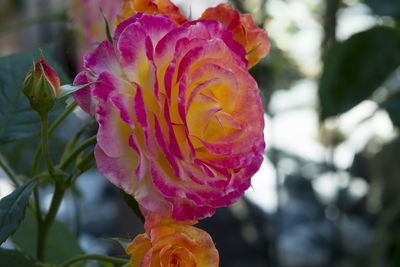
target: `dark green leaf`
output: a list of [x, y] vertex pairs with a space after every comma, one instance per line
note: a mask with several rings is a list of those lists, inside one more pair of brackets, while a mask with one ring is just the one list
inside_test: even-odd
[[393, 123], [396, 127], [400, 128], [400, 93], [396, 93], [398, 94], [393, 95], [382, 104], [382, 108], [384, 108], [388, 113]]
[[135, 214], [141, 221], [143, 224], [145, 220], [145, 219], [139, 208], [139, 204], [138, 203], [135, 199], [135, 198], [130, 195], [125, 193], [124, 191], [120, 190], [121, 194], [122, 194], [123, 198], [127, 204], [132, 210]]
[[[46, 250], [45, 259], [48, 262], [59, 264], [71, 258], [83, 253], [79, 246], [76, 238], [65, 225], [59, 222], [55, 221], [52, 225], [49, 232], [45, 252]], [[31, 211], [28, 210], [25, 218], [21, 225], [12, 237], [12, 241], [22, 250], [26, 252], [28, 256], [35, 257], [36, 255], [36, 248], [37, 226], [36, 221]]]
[[[14, 141], [31, 135], [37, 133], [40, 127], [39, 120], [39, 116], [31, 108], [28, 100], [22, 92], [22, 87], [24, 78], [29, 69], [32, 65], [33, 58], [38, 58], [38, 51], [35, 52], [18, 54], [0, 58], [0, 144], [4, 144], [8, 142]], [[58, 65], [52, 56], [53, 46], [48, 46], [43, 49], [44, 56], [49, 63], [54, 67], [63, 83], [68, 82], [66, 76]], [[50, 114], [54, 118], [60, 111], [60, 105]]]
[[15, 267], [31, 267], [35, 266], [35, 265], [34, 261], [28, 258], [23, 254], [17, 250], [7, 249], [0, 248], [0, 266]]
[[[38, 146], [38, 140], [40, 140], [40, 135], [38, 134], [25, 138], [21, 139], [17, 142], [11, 142], [0, 146], [0, 152], [7, 160], [11, 168], [18, 171], [19, 174], [23, 174], [27, 176], [31, 175], [31, 166], [36, 150]], [[61, 138], [54, 134], [49, 141], [49, 151], [52, 162], [58, 162], [61, 156], [60, 150], [61, 151], [63, 150], [67, 140]], [[42, 162], [40, 169], [45, 168], [44, 162]]]
[[340, 114], [347, 111], [364, 100], [370, 97], [373, 93], [388, 77], [400, 64], [400, 34], [396, 30], [385, 27], [376, 27], [354, 35], [342, 43], [335, 44], [328, 53], [320, 82], [319, 95], [321, 107], [321, 118], [324, 119], [328, 117]]
[[400, 1], [398, 0], [365, 0], [365, 3], [370, 7], [373, 12], [374, 13], [381, 16], [392, 16], [399, 17], [400, 15]]
[[4, 242], [9, 236], [15, 232], [25, 215], [25, 210], [29, 200], [30, 195], [32, 191], [37, 183], [37, 179], [32, 179], [5, 197], [0, 200], [0, 244]]

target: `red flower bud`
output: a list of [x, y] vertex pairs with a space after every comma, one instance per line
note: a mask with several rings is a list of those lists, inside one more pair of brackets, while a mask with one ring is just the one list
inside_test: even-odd
[[37, 63], [33, 65], [32, 69], [28, 72], [25, 78], [24, 83], [24, 87], [23, 92], [28, 98], [33, 109], [42, 115], [47, 113], [53, 106], [56, 98], [60, 95], [60, 80], [55, 70], [41, 57]]

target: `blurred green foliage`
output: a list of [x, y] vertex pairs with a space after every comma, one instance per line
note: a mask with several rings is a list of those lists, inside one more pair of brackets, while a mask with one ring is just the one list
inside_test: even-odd
[[[386, 80], [400, 65], [400, 33], [394, 29], [386, 27], [375, 27], [366, 31], [355, 34], [347, 40], [343, 42], [334, 44], [328, 52], [324, 64], [324, 68], [320, 82], [319, 95], [321, 106], [321, 118], [325, 119], [328, 117], [341, 114], [349, 110], [364, 100], [368, 99]], [[387, 111], [391, 112], [394, 108], [391, 108]]]
[[27, 267], [32, 267], [36, 266], [35, 262], [19, 251], [18, 250], [10, 249], [6, 249], [0, 248], [0, 263], [3, 264], [7, 264], [2, 266], [13, 267], [22, 267], [20, 266]]
[[[395, 127], [400, 128], [400, 78], [396, 72], [400, 67], [400, 0], [365, 0], [364, 2], [378, 18], [376, 26], [362, 32], [356, 33], [343, 42], [335, 42], [326, 52], [326, 56], [323, 60], [323, 69], [319, 85], [320, 116], [322, 123], [328, 118], [338, 118], [342, 114], [346, 113], [363, 101], [368, 99], [375, 101], [379, 109], [386, 111]], [[397, 162], [400, 151], [400, 139], [398, 135], [395, 139], [384, 145], [378, 151], [372, 152], [367, 148], [377, 143], [373, 138], [369, 143], [354, 159], [351, 174], [365, 179], [370, 186], [368, 198], [381, 207], [376, 212], [377, 217], [375, 237], [365, 264], [370, 267], [387, 266], [400, 267], [399, 225], [400, 221], [400, 203], [398, 195], [400, 176]], [[385, 98], [373, 97], [384, 91]], [[391, 23], [382, 23], [387, 20]]]
[[365, 2], [371, 9], [376, 15], [383, 16], [392, 16], [397, 19], [400, 19], [400, 1], [396, 0], [365, 0]]
[[382, 105], [382, 106], [388, 113], [392, 121], [396, 127], [400, 128], [400, 92], [397, 92], [397, 93], [393, 95], [385, 101]]

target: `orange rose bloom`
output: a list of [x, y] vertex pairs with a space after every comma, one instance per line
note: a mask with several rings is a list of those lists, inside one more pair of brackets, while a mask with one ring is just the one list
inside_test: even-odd
[[176, 267], [180, 266], [195, 267], [217, 267], [219, 263], [219, 258], [218, 253], [211, 238], [208, 233], [191, 225], [181, 224], [169, 224], [162, 226], [157, 226], [151, 229], [148, 234], [144, 234], [138, 235], [126, 249], [127, 254], [131, 256], [131, 267], [154, 267], [165, 266]]
[[221, 4], [215, 7], [209, 8], [203, 13], [201, 18], [216, 20], [223, 24], [233, 34], [233, 38], [243, 46], [247, 53], [247, 59], [249, 63], [249, 67], [253, 66], [269, 53], [270, 45], [267, 33], [256, 24], [250, 14], [241, 14], [236, 10], [232, 8], [229, 4]]

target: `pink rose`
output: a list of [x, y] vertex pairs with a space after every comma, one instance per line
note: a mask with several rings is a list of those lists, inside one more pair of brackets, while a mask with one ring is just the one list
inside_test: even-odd
[[238, 199], [250, 185], [250, 179], [260, 166], [265, 145], [263, 134], [264, 123], [262, 105], [257, 84], [248, 72], [245, 48], [234, 40], [231, 33], [220, 22], [209, 20], [197, 20], [178, 25], [166, 16], [139, 13], [117, 25], [112, 45], [109, 41], [104, 41], [90, 54], [85, 57], [84, 66], [86, 70], [78, 75], [75, 80], [76, 85], [97, 81], [92, 85], [75, 93], [76, 100], [83, 109], [94, 115], [99, 124], [95, 154], [99, 171], [112, 182], [134, 196], [144, 211], [166, 214], [178, 221], [191, 221], [212, 215], [216, 208], [230, 205]]

